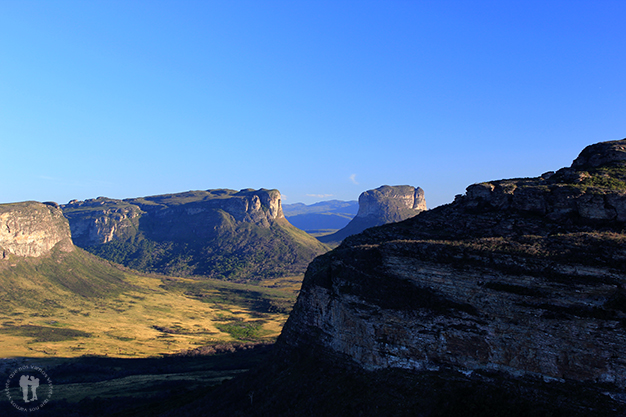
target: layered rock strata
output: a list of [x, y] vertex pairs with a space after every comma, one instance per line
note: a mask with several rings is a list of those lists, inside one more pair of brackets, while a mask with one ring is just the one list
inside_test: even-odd
[[617, 394], [626, 388], [626, 185], [626, 139], [587, 147], [570, 167], [534, 178], [504, 180], [472, 185], [452, 203], [426, 212], [402, 222], [374, 228], [346, 239], [337, 249], [316, 259], [308, 268], [299, 298], [281, 336], [279, 345], [293, 349], [316, 347], [316, 351], [343, 358], [365, 370], [402, 369], [413, 371], [455, 370], [468, 375], [474, 372], [499, 372], [510, 377], [537, 377], [552, 381], [603, 384]]
[[73, 246], [68, 221], [63, 215], [62, 211], [56, 203], [42, 203], [31, 201], [7, 204], [0, 204], [0, 258], [7, 258], [10, 254], [22, 257], [38, 257], [46, 255], [57, 245], [64, 251], [73, 251]]

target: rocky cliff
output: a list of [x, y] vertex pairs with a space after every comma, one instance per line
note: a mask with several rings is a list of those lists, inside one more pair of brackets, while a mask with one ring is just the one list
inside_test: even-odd
[[136, 236], [141, 225], [150, 223], [151, 232], [160, 235], [160, 239], [169, 240], [179, 238], [209, 237], [213, 234], [215, 221], [222, 218], [232, 223], [238, 222], [251, 223], [267, 229], [274, 220], [283, 218], [280, 193], [276, 190], [243, 190], [239, 191], [218, 189], [219, 190], [196, 191], [174, 194], [119, 200], [101, 197], [84, 201], [74, 200], [61, 207], [69, 220], [74, 240], [79, 246], [88, 246], [107, 243], [115, 240], [122, 241]]
[[68, 223], [59, 207], [56, 203], [23, 202], [0, 205], [0, 258], [4, 259], [12, 255], [23, 257], [38, 257], [48, 254], [57, 244], [63, 251], [73, 251], [73, 246]]
[[185, 275], [201, 275], [238, 279], [302, 272], [313, 258], [327, 250], [322, 244], [290, 225], [284, 217], [281, 206], [281, 196], [278, 190], [235, 190], [217, 189], [120, 200], [101, 198], [83, 201], [73, 201], [63, 206], [64, 214], [69, 220], [73, 238], [76, 244], [100, 256], [140, 270]]
[[357, 214], [344, 228], [335, 233], [318, 238], [325, 243], [339, 243], [348, 236], [359, 233], [368, 228], [407, 219], [414, 216], [427, 209], [423, 190], [418, 187], [406, 186], [389, 186], [385, 185], [373, 190], [366, 191], [361, 194], [358, 201], [359, 207]]
[[[408, 220], [371, 229], [346, 239], [338, 249], [317, 258], [308, 268], [299, 298], [279, 340], [279, 346], [290, 352], [308, 352], [313, 358], [332, 358], [334, 365], [374, 372], [371, 379], [397, 369], [409, 383], [421, 384], [436, 374], [456, 396], [460, 393], [449, 387], [467, 384], [472, 404], [492, 401], [488, 394], [475, 395], [487, 386], [499, 391], [506, 413], [545, 415], [624, 415], [626, 395], [626, 182], [626, 139], [588, 146], [570, 167], [531, 178], [503, 180], [472, 185], [452, 203], [423, 213]], [[425, 407], [421, 412], [437, 415], [437, 409]], [[445, 390], [423, 394], [439, 398]]]

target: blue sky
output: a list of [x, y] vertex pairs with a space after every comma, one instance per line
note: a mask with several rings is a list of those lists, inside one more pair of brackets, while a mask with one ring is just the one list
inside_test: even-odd
[[472, 183], [503, 178], [533, 176], [568, 165], [589, 143], [626, 138], [626, 37], [623, 32], [626, 1], [513, 1], [400, 1], [294, 1], [56, 1], [0, 0], [0, 203], [30, 200], [65, 202], [102, 196], [125, 198], [212, 188], [278, 188], [286, 203], [357, 199], [361, 192], [385, 184], [422, 186], [430, 207], [448, 203]]

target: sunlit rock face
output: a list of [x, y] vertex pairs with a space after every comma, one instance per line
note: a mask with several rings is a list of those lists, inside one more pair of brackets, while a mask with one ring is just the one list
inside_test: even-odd
[[340, 357], [367, 370], [398, 368], [419, 371], [455, 369], [463, 373], [494, 371], [513, 377], [537, 376], [547, 380], [605, 383], [622, 390], [626, 388], [626, 233], [626, 170], [623, 158], [626, 140], [593, 145], [585, 149], [572, 166], [534, 178], [504, 180], [472, 185], [452, 203], [430, 210], [403, 222], [376, 227], [348, 238], [335, 250], [317, 258], [309, 267], [297, 302], [278, 344], [291, 349], [315, 347], [317, 354]]
[[320, 240], [327, 243], [336, 242], [340, 242], [348, 236], [359, 233], [368, 228], [385, 224], [404, 220], [413, 217], [427, 209], [424, 192], [421, 188], [406, 185], [400, 186], [389, 186], [385, 185], [376, 189], [365, 191], [359, 197], [359, 209], [357, 214], [346, 227], [333, 234], [321, 237]]
[[42, 203], [31, 201], [0, 205], [0, 257], [7, 258], [10, 254], [22, 257], [38, 257], [46, 255], [57, 245], [64, 251], [73, 251], [73, 246], [68, 222], [58, 205], [54, 203]]
[[426, 210], [426, 203], [423, 190], [419, 187], [405, 186], [382, 186], [376, 189], [363, 192], [359, 198], [359, 210], [356, 217], [364, 218], [369, 217], [374, 217], [385, 223], [400, 221], [418, 214], [422, 211]]

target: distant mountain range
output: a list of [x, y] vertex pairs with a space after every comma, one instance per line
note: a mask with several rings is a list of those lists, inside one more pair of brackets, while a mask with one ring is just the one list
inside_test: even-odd
[[312, 234], [331, 233], [344, 227], [354, 218], [358, 211], [358, 201], [352, 201], [328, 200], [320, 202], [310, 205], [306, 205], [302, 203], [288, 204], [283, 205], [283, 211], [285, 216], [293, 226]]
[[327, 251], [327, 247], [308, 234], [290, 224], [283, 214], [279, 190], [240, 190], [216, 189], [120, 200], [101, 198], [83, 201], [74, 201], [62, 206], [63, 214], [68, 218], [74, 244], [104, 258], [144, 272], [157, 272], [181, 276], [196, 275], [233, 280], [247, 280], [303, 273], [312, 258]]

